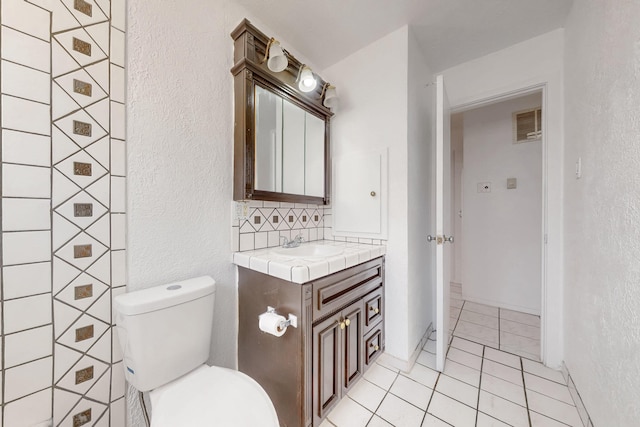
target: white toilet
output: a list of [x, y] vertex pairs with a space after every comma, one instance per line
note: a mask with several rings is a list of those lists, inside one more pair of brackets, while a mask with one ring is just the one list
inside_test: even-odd
[[152, 427], [207, 427], [211, 426], [256, 427], [277, 427], [279, 423], [274, 407], [268, 396], [259, 384], [248, 376], [235, 370], [205, 365], [209, 355], [212, 326], [215, 280], [206, 276], [119, 295], [115, 298], [116, 326], [123, 352], [126, 380], [139, 391], [150, 391]]

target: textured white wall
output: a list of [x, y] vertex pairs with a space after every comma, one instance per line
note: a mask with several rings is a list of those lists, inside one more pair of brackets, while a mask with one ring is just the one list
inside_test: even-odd
[[[323, 76], [339, 88], [341, 97], [339, 113], [332, 119], [332, 156], [338, 156], [345, 153], [389, 148], [389, 207], [389, 237], [387, 242], [386, 273], [386, 352], [402, 360], [408, 360], [409, 355], [408, 328], [408, 289], [407, 285], [408, 245], [407, 210], [408, 199], [407, 178], [407, 131], [408, 27], [403, 27], [364, 48], [323, 71]], [[366, 215], [366, 212], [354, 212], [353, 215]]]
[[128, 209], [128, 288], [133, 290], [205, 274], [211, 275], [216, 281], [215, 329], [212, 361], [227, 366], [235, 366], [235, 339], [236, 295], [234, 269], [230, 261], [230, 214], [233, 134], [232, 99], [233, 93], [232, 80], [229, 70], [232, 64], [232, 44], [229, 33], [239, 20], [228, 17], [224, 3], [200, 1], [197, 6], [178, 1], [144, 2], [129, 1], [128, 74], [128, 168], [129, 174]]
[[[566, 363], [595, 426], [636, 426], [640, 419], [640, 319], [638, 315], [640, 304], [640, 28], [640, 4], [637, 0], [617, 1], [614, 6], [608, 2], [595, 1], [575, 1], [566, 26], [566, 67], [565, 240], [565, 338]], [[575, 163], [578, 157], [582, 158], [583, 177], [577, 181], [574, 175]]]
[[453, 108], [469, 105], [533, 86], [546, 85], [543, 101], [546, 112], [546, 152], [543, 151], [543, 161], [546, 169], [548, 184], [545, 190], [547, 194], [547, 215], [546, 232], [548, 236], [546, 275], [547, 285], [542, 297], [543, 327], [543, 360], [548, 366], [559, 367], [563, 359], [563, 283], [563, 185], [564, 92], [563, 63], [564, 30], [559, 29], [485, 56], [451, 68], [443, 72], [450, 101]]
[[[231, 0], [183, 2], [175, 0], [152, 2], [129, 0], [128, 5], [128, 27], [130, 31], [127, 44], [128, 71], [127, 126], [128, 148], [128, 290], [135, 290], [200, 275], [210, 275], [217, 281], [212, 348], [210, 363], [231, 367], [236, 367], [237, 299], [235, 267], [231, 261], [231, 228], [233, 121], [233, 80], [231, 75], [233, 44], [230, 33], [245, 16], [267, 34], [278, 36], [257, 19], [247, 14]], [[136, 396], [129, 393], [129, 426], [143, 426]], [[301, 59], [290, 41], [282, 40], [283, 45]]]
[[[537, 93], [465, 112], [463, 137], [464, 141], [463, 202], [464, 207], [462, 223], [464, 242], [462, 249], [462, 271], [463, 297], [472, 301], [536, 314], [540, 314], [541, 286], [542, 201], [542, 150], [540, 141], [513, 144], [513, 130], [512, 113], [541, 106], [541, 94]], [[477, 193], [477, 184], [481, 182], [492, 182], [491, 193]], [[517, 178], [517, 189], [506, 189], [507, 178]]]

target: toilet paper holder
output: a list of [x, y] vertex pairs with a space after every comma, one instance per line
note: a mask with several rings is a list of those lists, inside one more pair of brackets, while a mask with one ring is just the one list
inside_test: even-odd
[[[286, 328], [289, 326], [293, 326], [291, 327], [297, 328], [297, 316], [294, 315], [289, 313], [287, 319], [279, 325], [277, 327], [281, 330]], [[275, 308], [270, 306], [267, 306], [267, 313], [270, 313], [277, 314]]]

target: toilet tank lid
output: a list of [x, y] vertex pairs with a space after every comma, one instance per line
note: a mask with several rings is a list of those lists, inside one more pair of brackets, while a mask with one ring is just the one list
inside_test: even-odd
[[214, 279], [208, 276], [203, 276], [195, 278], [139, 290], [119, 295], [114, 298], [114, 306], [116, 311], [125, 315], [136, 315], [150, 312], [177, 305], [210, 295], [215, 291], [215, 283]]

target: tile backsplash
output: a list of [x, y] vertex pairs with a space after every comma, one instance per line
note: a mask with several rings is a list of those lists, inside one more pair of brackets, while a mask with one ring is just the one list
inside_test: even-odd
[[248, 214], [247, 219], [239, 220], [234, 218], [232, 226], [232, 251], [244, 251], [279, 246], [282, 237], [286, 237], [289, 241], [299, 235], [306, 241], [322, 240], [324, 236], [324, 206], [320, 205], [299, 204], [279, 202], [267, 202], [252, 201], [245, 202], [248, 206]]
[[34, 425], [123, 427], [125, 423], [124, 377], [121, 353], [113, 327], [112, 298], [125, 290], [125, 106], [125, 21], [125, 0], [2, 0], [0, 18], [2, 43], [1, 48], [1, 208], [0, 277], [2, 284], [0, 309], [0, 426]]
[[[380, 245], [387, 241], [367, 238], [361, 238], [332, 236], [332, 210], [330, 206], [279, 202], [257, 201], [249, 201], [247, 202], [234, 202], [232, 229], [232, 251], [246, 251], [280, 246], [282, 236], [290, 240], [299, 235], [307, 242], [319, 240], [331, 240]], [[235, 212], [236, 203], [245, 203], [248, 209], [247, 219], [237, 219]]]

